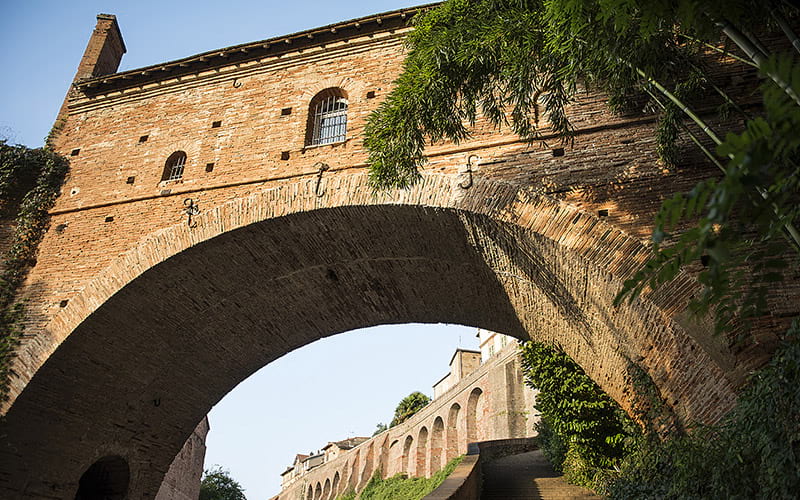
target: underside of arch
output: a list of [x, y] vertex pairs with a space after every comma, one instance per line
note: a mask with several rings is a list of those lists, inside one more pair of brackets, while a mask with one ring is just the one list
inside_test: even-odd
[[131, 494], [136, 497], [154, 494], [174, 455], [206, 412], [237, 384], [266, 363], [319, 338], [362, 327], [391, 323], [457, 323], [560, 344], [613, 398], [628, 406], [630, 385], [625, 368], [633, 360], [647, 370], [671, 406], [684, 420], [713, 421], [729, 407], [734, 394], [731, 384], [706, 351], [669, 317], [678, 298], [658, 304], [645, 300], [616, 309], [611, 304], [623, 278], [636, 267], [637, 243], [597, 221], [568, 207], [520, 192], [513, 186], [478, 184], [469, 196], [454, 187], [453, 178], [428, 178], [428, 187], [382, 199], [364, 191], [365, 181], [353, 175], [326, 190], [348, 194], [341, 201], [296, 195], [310, 186], [296, 185], [294, 205], [275, 202], [293, 190], [266, 192], [202, 214], [198, 230], [178, 226], [149, 237], [100, 276], [48, 327], [57, 345], [9, 407], [2, 431], [10, 438], [0, 451], [0, 470], [11, 472], [0, 480], [0, 490], [34, 495], [56, 484], [56, 496], [73, 496], [82, 472], [102, 454], [125, 457], [131, 469]]

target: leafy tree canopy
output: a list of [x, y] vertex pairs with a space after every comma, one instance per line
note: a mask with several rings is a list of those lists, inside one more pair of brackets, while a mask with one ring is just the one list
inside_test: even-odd
[[393, 427], [407, 420], [418, 411], [428, 405], [431, 401], [429, 397], [420, 392], [416, 391], [402, 399], [396, 408], [394, 416], [389, 427]]
[[[631, 102], [641, 109], [642, 98], [661, 116], [656, 132], [659, 156], [668, 168], [679, 160], [678, 137], [691, 140], [722, 175], [666, 200], [658, 216], [653, 236], [654, 255], [644, 268], [629, 280], [618, 300], [632, 298], [676, 277], [687, 266], [696, 266], [704, 290], [690, 305], [698, 314], [714, 314], [718, 332], [747, 332], [750, 319], [766, 313], [768, 291], [787, 271], [786, 250], [800, 252], [800, 232], [794, 227], [800, 215], [800, 66], [791, 44], [800, 44], [787, 19], [798, 15], [797, 2], [750, 0], [448, 0], [415, 18], [415, 29], [407, 38], [408, 54], [394, 90], [370, 117], [365, 132], [365, 145], [369, 151], [370, 181], [376, 189], [411, 186], [419, 179], [426, 145], [444, 140], [465, 141], [479, 114], [498, 126], [508, 126], [525, 140], [533, 141], [553, 133], [569, 143], [574, 132], [565, 108], [583, 85], [607, 93], [610, 108], [623, 111]], [[701, 52], [723, 51], [741, 64], [757, 69], [762, 82], [763, 116], [754, 117], [742, 108], [708, 72]], [[729, 124], [727, 136], [717, 132], [696, 108], [712, 102], [721, 103], [716, 121]], [[786, 34], [786, 52], [773, 53], [752, 33]], [[744, 129], [729, 128], [744, 121]], [[734, 50], [722, 49], [723, 42]]]
[[199, 500], [246, 500], [243, 489], [240, 484], [231, 477], [229, 472], [218, 465], [216, 468], [204, 471], [203, 477], [201, 481], [201, 487]]

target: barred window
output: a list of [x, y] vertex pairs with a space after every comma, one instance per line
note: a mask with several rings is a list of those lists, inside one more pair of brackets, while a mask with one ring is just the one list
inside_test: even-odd
[[169, 156], [166, 162], [162, 176], [162, 181], [178, 180], [182, 178], [186, 161], [186, 153], [182, 151], [176, 151]]
[[331, 88], [321, 92], [311, 101], [306, 145], [321, 145], [344, 141], [346, 136], [348, 102], [343, 90], [336, 88]]

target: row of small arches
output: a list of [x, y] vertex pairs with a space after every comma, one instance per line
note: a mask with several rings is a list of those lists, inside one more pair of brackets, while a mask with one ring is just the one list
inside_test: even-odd
[[[328, 88], [318, 93], [310, 102], [305, 138], [305, 146], [326, 145], [346, 140], [348, 99], [344, 90], [340, 88]], [[173, 181], [182, 179], [187, 157], [185, 151], [175, 151], [166, 160], [161, 181]]]
[[[466, 452], [466, 443], [478, 441], [482, 436], [478, 411], [482, 390], [475, 387], [468, 397], [465, 423], [466, 439], [461, 447], [458, 432], [458, 421], [462, 414], [462, 406], [458, 403], [452, 403], [447, 414], [447, 421], [440, 415], [436, 415], [429, 433], [427, 426], [422, 426], [415, 435], [409, 434], [401, 439], [395, 440], [388, 446], [388, 436], [384, 437], [382, 442], [374, 441], [360, 452], [356, 451], [340, 470], [336, 470], [333, 476], [307, 485], [302, 493], [301, 500], [332, 500], [349, 489], [360, 491], [366, 484], [374, 470], [380, 468], [385, 476], [401, 473], [406, 473], [412, 476], [426, 476], [440, 469], [451, 459]], [[390, 467], [389, 461], [394, 447], [399, 446], [402, 441], [402, 453], [397, 467]], [[378, 457], [374, 468], [376, 446]], [[283, 500], [283, 494], [273, 500]], [[430, 468], [427, 462], [430, 455]]]

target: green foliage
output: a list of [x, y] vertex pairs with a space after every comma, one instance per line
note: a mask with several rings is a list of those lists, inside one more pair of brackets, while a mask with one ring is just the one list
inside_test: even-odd
[[14, 146], [0, 142], [0, 219], [14, 218], [15, 228], [11, 245], [4, 258], [5, 269], [0, 276], [0, 397], [6, 397], [10, 361], [23, 330], [24, 304], [15, 301], [17, 293], [24, 280], [27, 271], [35, 262], [36, 250], [48, 227], [49, 216], [48, 212], [54, 203], [68, 170], [68, 160], [48, 149], [30, 149], [20, 145]]
[[381, 479], [379, 470], [375, 473], [359, 496], [359, 500], [420, 500], [439, 486], [452, 472], [462, 460], [464, 456], [460, 456], [453, 459], [442, 469], [429, 478], [410, 478], [401, 474], [385, 479]]
[[422, 393], [417, 391], [415, 391], [401, 401], [396, 408], [390, 427], [393, 427], [405, 421], [430, 403], [430, 398]]
[[641, 437], [635, 452], [624, 460], [619, 477], [610, 485], [610, 497], [622, 499], [647, 498], [681, 499], [686, 498], [795, 498], [800, 488], [800, 326], [796, 320], [782, 344], [766, 367], [755, 374], [733, 410], [720, 425], [696, 429], [691, 434], [675, 437], [664, 442], [648, 437]]
[[638, 434], [637, 428], [612, 399], [599, 388], [570, 357], [561, 351], [542, 343], [527, 342], [520, 345], [522, 364], [527, 384], [539, 390], [535, 407], [541, 414], [541, 421], [537, 426], [542, 450], [558, 472], [563, 472], [571, 482], [603, 491], [607, 480], [605, 471], [616, 466], [625, 455], [631, 436]]
[[[723, 178], [700, 183], [688, 193], [680, 193], [665, 201], [657, 216], [653, 235], [654, 257], [626, 283], [617, 302], [627, 295], [632, 300], [647, 288], [653, 289], [673, 279], [685, 268], [703, 262], [698, 278], [704, 289], [691, 301], [690, 308], [698, 314], [714, 313], [717, 332], [728, 332], [737, 326], [742, 333], [749, 330], [752, 319], [766, 313], [768, 290], [782, 279], [787, 268], [786, 249], [798, 246], [789, 233], [800, 218], [800, 169], [798, 165], [800, 150], [800, 109], [788, 95], [771, 82], [763, 84], [765, 115], [747, 121], [745, 130], [739, 134], [730, 133], [717, 149], [720, 156], [729, 159]], [[770, 58], [761, 70], [778, 76], [796, 91], [800, 93], [800, 67], [789, 54]], [[695, 223], [693, 228], [685, 229], [687, 222]]]
[[229, 472], [218, 466], [215, 469], [205, 470], [201, 482], [201, 486], [199, 500], [246, 500], [243, 489], [240, 484], [231, 477]]
[[379, 422], [376, 426], [376, 428], [372, 435], [373, 436], [375, 436], [385, 431], [389, 428], [385, 423]]
[[357, 496], [357, 494], [351, 489], [350, 489], [336, 497], [336, 500], [356, 500]]

